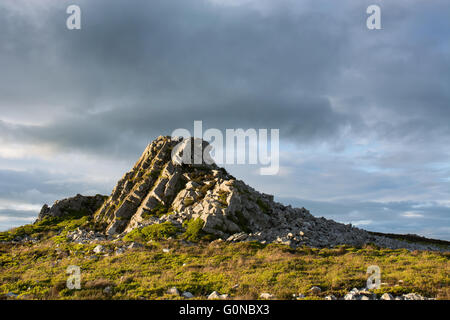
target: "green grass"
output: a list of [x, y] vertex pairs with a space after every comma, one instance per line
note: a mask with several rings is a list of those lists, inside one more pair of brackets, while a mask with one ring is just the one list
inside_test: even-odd
[[[342, 247], [332, 249], [292, 248], [282, 245], [264, 245], [254, 242], [233, 243], [221, 242], [210, 243], [201, 241], [194, 245], [187, 245], [178, 240], [160, 240], [139, 249], [129, 250], [120, 255], [98, 255], [93, 260], [92, 251], [96, 244], [83, 244], [63, 243], [56, 247], [52, 239], [36, 244], [0, 244], [0, 296], [12, 291], [24, 299], [165, 299], [176, 298], [165, 293], [168, 288], [175, 286], [181, 291], [186, 290], [203, 299], [214, 290], [230, 294], [232, 299], [257, 299], [262, 292], [269, 292], [279, 299], [292, 299], [292, 294], [305, 294], [308, 299], [320, 299], [329, 294], [334, 294], [341, 297], [354, 287], [364, 287], [367, 279], [366, 270], [369, 265], [378, 265], [381, 269], [382, 288], [374, 291], [379, 296], [385, 292], [397, 294], [416, 292], [425, 296], [441, 299], [450, 299], [450, 253], [381, 249], [369, 246], [364, 248]], [[76, 265], [81, 267], [81, 290], [69, 290], [65, 288], [66, 270], [69, 265]], [[316, 297], [307, 291], [314, 285], [321, 287], [323, 292]], [[111, 250], [122, 244], [118, 242], [102, 242]], [[112, 294], [108, 295], [102, 291], [107, 286], [112, 287]], [[197, 222], [193, 221], [190, 227], [198, 231]], [[163, 253], [161, 248], [171, 248], [170, 253]], [[239, 288], [233, 288], [234, 284], [239, 284]]]
[[219, 190], [219, 198], [218, 200], [224, 209], [225, 208], [228, 206], [227, 198], [228, 196], [228, 193], [224, 191]]
[[165, 223], [149, 225], [145, 227], [138, 229], [133, 230], [124, 237], [124, 241], [131, 241], [146, 242], [150, 240], [157, 240], [166, 239], [173, 236], [177, 234], [178, 229], [173, 224], [169, 222], [165, 222]]
[[202, 229], [205, 223], [202, 219], [198, 218], [196, 219], [192, 219], [188, 221], [185, 222], [183, 226], [186, 230], [184, 233], [184, 238], [189, 241], [196, 242], [200, 241], [203, 237], [205, 235]]
[[[49, 217], [35, 224], [28, 225], [0, 233], [0, 297], [10, 292], [17, 294], [24, 299], [164, 299], [176, 297], [166, 295], [167, 288], [175, 286], [180, 290], [187, 290], [202, 298], [213, 291], [230, 294], [233, 299], [257, 299], [262, 292], [269, 292], [279, 299], [291, 299], [293, 294], [305, 294], [308, 299], [319, 299], [330, 293], [341, 297], [354, 287], [364, 287], [367, 279], [366, 270], [369, 265], [378, 265], [381, 269], [382, 288], [373, 291], [380, 296], [386, 292], [396, 295], [411, 292], [440, 299], [450, 299], [450, 252], [415, 251], [383, 249], [369, 244], [361, 248], [344, 246], [332, 249], [301, 248], [295, 249], [279, 244], [264, 245], [257, 242], [230, 243], [224, 242], [207, 242], [214, 238], [203, 231], [204, 221], [197, 219], [185, 222], [182, 230], [168, 222], [137, 229], [128, 234], [122, 241], [138, 241], [147, 244], [142, 248], [130, 250], [120, 255], [93, 255], [93, 248], [98, 244], [76, 244], [67, 242], [66, 233], [81, 226], [91, 225], [90, 216], [85, 212], [70, 211], [62, 218]], [[82, 290], [69, 290], [64, 286], [67, 279], [66, 268], [70, 265], [79, 265], [82, 271]], [[41, 239], [38, 243], [20, 243], [14, 244], [6, 242], [25, 235]], [[112, 252], [124, 242], [100, 242]], [[314, 285], [322, 288], [322, 293], [316, 297], [307, 292]], [[109, 296], [102, 291], [107, 285], [113, 289]], [[237, 214], [237, 223], [245, 224], [245, 220]], [[171, 248], [169, 253], [163, 252], [161, 248]], [[234, 284], [239, 284], [239, 288], [233, 288]], [[183, 239], [192, 243], [186, 244]]]
[[183, 202], [185, 206], [189, 206], [193, 204], [195, 202], [193, 198], [191, 197], [186, 197], [183, 201]]
[[210, 190], [214, 187], [214, 183], [207, 183], [202, 186], [201, 186], [199, 191], [204, 195]]
[[86, 225], [90, 222], [91, 215], [85, 211], [76, 211], [68, 209], [65, 215], [61, 217], [46, 217], [42, 220], [34, 224], [30, 224], [15, 228], [5, 232], [0, 232], [0, 241], [12, 241], [19, 237], [28, 236], [41, 239], [53, 234], [55, 232], [63, 231], [65, 232], [74, 230], [81, 226]]

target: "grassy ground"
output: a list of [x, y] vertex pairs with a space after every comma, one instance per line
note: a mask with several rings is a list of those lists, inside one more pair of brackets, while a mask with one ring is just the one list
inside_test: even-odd
[[[170, 299], [177, 298], [166, 294], [168, 288], [175, 286], [181, 291], [186, 290], [203, 299], [214, 290], [220, 293], [228, 293], [233, 299], [257, 299], [262, 292], [269, 292], [279, 299], [292, 299], [292, 294], [304, 294], [310, 299], [317, 299], [329, 294], [342, 296], [354, 287], [364, 287], [367, 279], [366, 270], [369, 265], [378, 265], [381, 269], [382, 287], [374, 292], [380, 294], [387, 292], [398, 294], [415, 292], [425, 296], [441, 299], [450, 299], [450, 253], [427, 252], [381, 249], [369, 246], [362, 248], [341, 247], [334, 249], [319, 249], [303, 248], [295, 250], [281, 245], [263, 245], [256, 243], [199, 242], [192, 245], [180, 240], [163, 240], [148, 242], [144, 248], [128, 250], [119, 255], [94, 254], [92, 250], [96, 244], [79, 244], [59, 242], [57, 235], [35, 244], [16, 244], [0, 243], [0, 296], [10, 292], [18, 294], [18, 298], [33, 299]], [[66, 289], [66, 270], [69, 265], [78, 265], [81, 269], [81, 290]], [[318, 296], [313, 296], [307, 292], [313, 285], [321, 287], [323, 292]], [[120, 243], [115, 242], [102, 242], [104, 246], [113, 251]], [[111, 294], [104, 293], [104, 287], [112, 287]], [[170, 248], [170, 253], [163, 252], [163, 248]], [[232, 288], [238, 283], [238, 288]]]

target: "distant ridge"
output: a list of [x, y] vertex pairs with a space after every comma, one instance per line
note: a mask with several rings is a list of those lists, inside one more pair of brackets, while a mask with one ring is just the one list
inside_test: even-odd
[[371, 234], [376, 236], [380, 236], [389, 238], [394, 239], [406, 241], [417, 243], [424, 243], [433, 244], [437, 245], [450, 246], [450, 241], [428, 238], [419, 235], [413, 234], [398, 234], [386, 233], [367, 231]]

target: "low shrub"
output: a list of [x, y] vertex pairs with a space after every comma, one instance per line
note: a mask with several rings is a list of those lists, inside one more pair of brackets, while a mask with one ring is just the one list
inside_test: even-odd
[[124, 237], [124, 241], [146, 242], [150, 240], [157, 240], [166, 239], [177, 234], [178, 229], [171, 222], [165, 222], [160, 224], [154, 224], [138, 229], [133, 230]]
[[186, 229], [183, 236], [185, 239], [190, 241], [195, 242], [199, 241], [205, 234], [202, 229], [203, 228], [205, 223], [202, 219], [198, 218], [196, 219], [192, 219], [184, 223], [183, 225]]

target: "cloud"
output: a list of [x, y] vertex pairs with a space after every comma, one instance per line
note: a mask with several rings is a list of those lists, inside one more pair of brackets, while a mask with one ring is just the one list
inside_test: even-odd
[[18, 226], [26, 224], [31, 223], [36, 220], [37, 216], [34, 210], [29, 211], [19, 210], [10, 210], [12, 209], [4, 210], [0, 209], [0, 230], [5, 230], [9, 229], [13, 226]]
[[[307, 199], [324, 203], [336, 201], [389, 203], [417, 200], [416, 206], [431, 202], [433, 208], [450, 196], [450, 152], [445, 148], [450, 142], [450, 92], [450, 23], [445, 14], [450, 10], [448, 1], [405, 0], [381, 3], [383, 31], [368, 31], [365, 26], [365, 10], [371, 2], [338, 1], [249, 0], [223, 1], [214, 0], [134, 1], [113, 0], [75, 1], [82, 9], [82, 30], [70, 31], [65, 28], [66, 7], [74, 1], [58, 1], [4, 0], [0, 5], [0, 20], [4, 22], [0, 38], [0, 174], [0, 198], [36, 204], [74, 193], [97, 190], [106, 193], [113, 187], [114, 180], [130, 167], [148, 143], [157, 136], [170, 133], [177, 128], [192, 128], [194, 120], [203, 120], [205, 128], [279, 128], [282, 141], [282, 175], [274, 177], [253, 176], [248, 168], [230, 168], [235, 175], [264, 191], [291, 198]], [[360, 223], [376, 226], [388, 216], [364, 217], [367, 207], [356, 207]], [[448, 211], [437, 210], [442, 217], [448, 216]], [[408, 224], [423, 219], [410, 217]], [[407, 208], [402, 213], [415, 212], [415, 208]], [[408, 218], [399, 214], [395, 218], [404, 221]], [[424, 220], [432, 211], [423, 211]], [[43, 183], [60, 179], [61, 183]]]
[[[301, 13], [290, 14], [285, 8], [263, 15], [253, 7], [223, 9], [203, 1], [191, 1], [137, 1], [136, 5], [124, 6], [123, 1], [80, 1], [84, 19], [83, 29], [79, 32], [70, 32], [61, 26], [65, 1], [46, 9], [40, 7], [22, 13], [21, 19], [8, 19], [9, 27], [0, 40], [14, 44], [0, 50], [4, 63], [4, 72], [12, 76], [0, 80], [7, 95], [0, 99], [0, 108], [5, 109], [5, 119], [0, 126], [3, 137], [8, 136], [9, 140], [50, 145], [57, 148], [78, 148], [82, 150], [114, 149], [130, 146], [129, 141], [139, 141], [140, 145], [130, 145], [136, 149], [161, 133], [170, 134], [175, 128], [191, 126], [194, 119], [202, 119], [212, 127], [224, 128], [247, 127], [279, 127], [284, 135], [305, 143], [334, 137], [351, 122], [357, 122], [357, 116], [334, 111], [322, 87], [330, 86], [339, 72], [341, 55], [349, 40], [343, 25], [325, 25], [316, 29], [322, 18], [321, 14]], [[38, 28], [27, 18], [31, 13], [47, 21]], [[12, 103], [20, 106], [20, 114], [8, 107]], [[23, 36], [21, 42], [11, 40], [20, 32]], [[6, 120], [19, 122], [13, 125]], [[12, 14], [6, 10], [3, 15]]]
[[423, 216], [423, 214], [413, 211], [409, 211], [402, 214], [403, 217], [412, 218], [422, 218]]
[[[0, 108], [5, 109], [6, 117], [24, 123], [13, 126], [3, 122], [2, 131], [10, 132], [9, 139], [49, 145], [58, 148], [77, 148], [86, 151], [129, 149], [137, 150], [160, 133], [168, 134], [178, 127], [190, 127], [194, 119], [201, 119], [212, 128], [269, 127], [280, 128], [282, 137], [298, 143], [338, 143], [346, 132], [355, 135], [375, 136], [379, 139], [421, 140], [425, 143], [449, 138], [446, 116], [449, 96], [442, 83], [448, 82], [448, 75], [437, 73], [445, 65], [449, 65], [446, 50], [427, 50], [428, 37], [411, 37], [408, 33], [416, 29], [417, 20], [429, 18], [438, 11], [420, 11], [424, 6], [416, 2], [409, 16], [402, 13], [405, 7], [385, 4], [385, 25], [392, 27], [375, 35], [362, 27], [364, 7], [344, 0], [338, 9], [309, 1], [302, 4], [293, 1], [263, 2], [247, 1], [237, 2], [238, 6], [218, 6], [205, 1], [192, 0], [188, 1], [135, 1], [134, 5], [124, 5], [122, 1], [78, 1], [83, 13], [83, 30], [71, 33], [62, 26], [66, 15], [62, 13], [69, 2], [62, 2], [29, 8], [13, 15], [7, 0], [4, 12], [9, 27], [0, 40], [12, 44], [1, 49], [6, 77], [2, 82], [5, 93], [0, 100]], [[40, 119], [38, 125], [30, 125], [28, 118]], [[18, 32], [23, 35], [21, 41], [13, 40]], [[428, 59], [426, 65], [418, 63], [425, 55]], [[8, 108], [11, 103], [20, 108]], [[447, 6], [443, 1], [438, 6]]]

